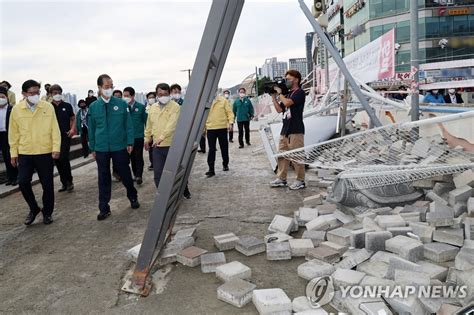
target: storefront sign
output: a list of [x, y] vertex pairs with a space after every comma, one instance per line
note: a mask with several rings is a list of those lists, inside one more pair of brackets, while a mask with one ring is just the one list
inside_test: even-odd
[[346, 11], [345, 16], [347, 17], [351, 17], [363, 8], [365, 5], [366, 0], [358, 0]]
[[448, 12], [448, 15], [466, 15], [470, 13], [470, 9], [468, 8], [457, 8], [455, 9], [450, 9], [446, 12]]

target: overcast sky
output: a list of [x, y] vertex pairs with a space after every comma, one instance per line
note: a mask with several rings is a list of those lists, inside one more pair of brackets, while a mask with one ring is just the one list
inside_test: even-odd
[[[85, 97], [88, 88], [96, 90], [96, 77], [104, 72], [111, 75], [117, 88], [121, 89], [129, 85], [140, 91], [146, 92], [152, 90], [158, 82], [178, 83], [184, 85], [188, 82], [187, 73], [179, 71], [192, 68], [212, 1], [183, 1], [139, 0], [135, 1], [99, 0], [66, 0], [46, 1], [0, 0], [0, 80], [8, 80], [13, 86], [12, 91], [20, 94], [22, 81], [33, 79], [46, 83], [59, 83], [63, 89], [77, 94], [79, 98]], [[219, 86], [228, 87], [239, 83], [268, 57], [274, 56], [282, 60], [294, 57], [305, 57], [305, 33], [311, 30], [311, 26], [302, 13], [296, 0], [277, 1], [247, 0], [243, 10]]]

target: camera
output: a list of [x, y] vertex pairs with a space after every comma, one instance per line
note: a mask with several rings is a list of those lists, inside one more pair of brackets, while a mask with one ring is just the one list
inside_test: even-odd
[[277, 86], [282, 89], [282, 94], [286, 95], [287, 93], [288, 95], [288, 89], [286, 86], [286, 82], [285, 78], [280, 77], [276, 77], [275, 76], [274, 81], [272, 81], [264, 83], [264, 93], [270, 94], [274, 94], [277, 93], [274, 89], [275, 86]]

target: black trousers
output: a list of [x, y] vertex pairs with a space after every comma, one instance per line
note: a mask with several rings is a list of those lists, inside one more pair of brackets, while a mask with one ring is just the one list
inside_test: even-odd
[[199, 146], [201, 151], [204, 152], [206, 152], [206, 136], [203, 134], [200, 140]]
[[154, 175], [154, 179], [156, 187], [158, 187], [162, 176], [163, 171], [170, 147], [153, 147], [153, 159]]
[[33, 192], [31, 183], [33, 174], [36, 170], [43, 190], [42, 200], [43, 204], [43, 216], [51, 216], [54, 209], [54, 186], [53, 175], [54, 165], [51, 153], [47, 154], [33, 155], [19, 155], [18, 160], [18, 177], [19, 187], [22, 194], [29, 207], [31, 212], [38, 213], [40, 210]]
[[133, 151], [132, 151], [130, 156], [132, 171], [134, 176], [137, 177], [142, 177], [143, 173], [144, 163], [143, 153], [144, 147], [144, 138], [136, 138], [134, 141]]
[[72, 183], [73, 180], [71, 168], [69, 156], [71, 139], [66, 135], [62, 135], [61, 140], [60, 157], [54, 161], [59, 173], [60, 179], [63, 186], [67, 186], [68, 183]]
[[84, 158], [86, 158], [89, 154], [90, 152], [88, 144], [88, 129], [86, 126], [82, 126], [81, 131], [81, 136], [82, 150]]
[[13, 181], [17, 180], [18, 174], [18, 170], [17, 168], [12, 166], [11, 163], [10, 153], [10, 149], [8, 141], [8, 132], [4, 131], [6, 132], [0, 132], [0, 148], [6, 168], [7, 174], [7, 180], [9, 181]]
[[242, 147], [244, 144], [243, 140], [244, 134], [244, 129], [245, 131], [245, 139], [247, 144], [251, 143], [250, 142], [250, 122], [248, 121], [241, 121], [243, 122], [238, 122], [239, 140], [239, 143]]
[[153, 148], [151, 145], [148, 151], [149, 157], [150, 166], [153, 168]]
[[121, 178], [121, 180], [127, 191], [127, 196], [129, 200], [137, 200], [137, 191], [134, 186], [129, 165], [129, 156], [127, 151], [124, 148], [123, 150], [111, 152], [96, 152], [96, 161], [98, 168], [99, 203], [99, 209], [101, 213], [107, 213], [110, 209], [109, 204], [111, 197], [111, 187], [112, 185], [110, 169], [110, 160], [112, 160], [115, 169], [117, 170], [118, 174]]
[[229, 142], [232, 142], [233, 140], [233, 133], [234, 135], [233, 130], [232, 130], [230, 131], [229, 132]]
[[207, 160], [210, 171], [214, 171], [214, 168], [216, 156], [216, 143], [218, 140], [223, 162], [223, 167], [228, 166], [229, 162], [229, 154], [228, 149], [229, 145], [228, 138], [228, 132], [227, 127], [222, 129], [207, 130], [207, 136], [209, 148], [208, 156]]

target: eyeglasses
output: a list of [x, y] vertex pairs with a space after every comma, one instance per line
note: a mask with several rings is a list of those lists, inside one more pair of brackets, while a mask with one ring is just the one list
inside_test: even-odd
[[31, 92], [26, 92], [27, 95], [32, 96], [36, 95], [40, 95], [40, 91], [38, 90], [39, 91]]

